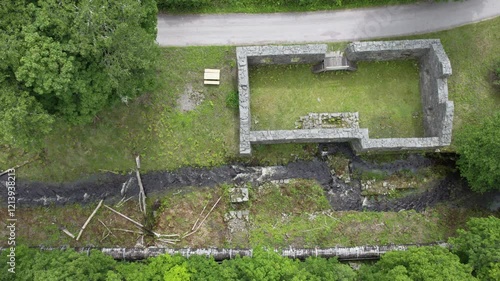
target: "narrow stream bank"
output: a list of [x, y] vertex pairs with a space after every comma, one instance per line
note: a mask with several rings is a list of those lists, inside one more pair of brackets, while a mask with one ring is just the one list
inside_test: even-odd
[[[292, 179], [314, 179], [325, 189], [325, 193], [333, 209], [338, 211], [353, 210], [393, 211], [413, 209], [419, 211], [441, 202], [446, 202], [472, 208], [488, 208], [492, 210], [499, 210], [500, 192], [492, 192], [485, 194], [476, 194], [470, 191], [465, 182], [453, 168], [441, 179], [425, 190], [397, 197], [384, 195], [370, 196], [363, 195], [363, 185], [361, 180], [355, 178], [347, 181], [334, 174], [327, 162], [326, 156], [340, 153], [349, 159], [349, 169], [352, 174], [363, 172], [382, 172], [387, 176], [404, 170], [414, 172], [420, 169], [444, 164], [442, 160], [409, 153], [404, 160], [397, 160], [386, 163], [375, 163], [364, 160], [353, 153], [349, 146], [341, 144], [319, 145], [323, 155], [311, 161], [299, 161], [283, 166], [257, 167], [247, 167], [240, 165], [230, 165], [212, 168], [183, 168], [173, 172], [152, 172], [141, 175], [147, 194], [162, 193], [189, 187], [213, 187], [223, 184], [243, 185], [250, 184], [255, 186], [268, 182], [280, 183]], [[135, 174], [121, 175], [108, 173], [94, 175], [74, 182], [58, 183], [30, 182], [18, 179], [16, 185], [18, 207], [24, 207], [46, 205], [61, 205], [75, 203], [92, 203], [104, 198], [110, 201], [117, 201], [122, 198], [137, 195], [138, 186]], [[7, 202], [7, 189], [0, 190], [1, 206]], [[6, 174], [0, 178], [1, 184], [5, 185]], [[454, 165], [453, 161], [447, 159], [445, 165]]]

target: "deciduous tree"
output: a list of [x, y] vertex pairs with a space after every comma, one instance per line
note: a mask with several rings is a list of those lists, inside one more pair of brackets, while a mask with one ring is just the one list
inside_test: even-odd
[[480, 280], [500, 280], [500, 219], [492, 216], [488, 218], [473, 218], [468, 221], [466, 230], [458, 230], [458, 237], [450, 239], [450, 243], [454, 252], [461, 258], [462, 262], [469, 264], [474, 268], [474, 272]]
[[486, 119], [480, 124], [468, 124], [456, 135], [457, 151], [460, 155], [457, 164], [459, 168], [461, 175], [467, 179], [470, 185], [472, 190], [479, 192], [484, 192], [496, 189], [500, 189], [500, 163], [499, 159], [500, 151], [500, 112]]
[[392, 281], [396, 280], [400, 281], [419, 280], [440, 281], [477, 280], [471, 273], [472, 269], [470, 266], [461, 264], [459, 258], [446, 249], [439, 247], [422, 247], [418, 248], [411, 248], [407, 251], [394, 251], [384, 254], [381, 259], [375, 265], [362, 267], [360, 274], [361, 280], [386, 281]]
[[[156, 4], [154, 0], [124, 0], [116, 2], [104, 0], [61, 1], [57, 0], [43, 0], [35, 1], [22, 0], [1, 2], [0, 9], [2, 15], [0, 39], [0, 85], [3, 90], [1, 100], [12, 100], [12, 96], [21, 97], [20, 105], [8, 104], [14, 108], [36, 109], [34, 113], [39, 118], [27, 118], [23, 110], [12, 110], [8, 107], [3, 107], [0, 117], [8, 115], [21, 126], [38, 132], [32, 138], [38, 138], [46, 132], [47, 125], [42, 126], [43, 130], [37, 130], [43, 120], [48, 125], [47, 121], [59, 116], [75, 124], [90, 122], [101, 109], [125, 98], [132, 98], [154, 88], [159, 50], [155, 42], [156, 34]], [[3, 135], [0, 139], [10, 145], [17, 146], [25, 142]]]

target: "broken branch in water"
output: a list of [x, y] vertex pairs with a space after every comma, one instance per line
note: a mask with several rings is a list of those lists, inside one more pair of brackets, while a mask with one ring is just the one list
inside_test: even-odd
[[115, 206], [116, 207], [120, 207], [122, 206], [127, 202], [134, 197], [136, 196], [134, 195], [126, 199], [125, 198], [124, 196]]
[[140, 189], [139, 198], [139, 205], [141, 210], [144, 214], [145, 215], [147, 214], [146, 209], [146, 197], [145, 192], [140, 175], [139, 168], [140, 170], [140, 156], [137, 156], [136, 159], [136, 165], [137, 167], [136, 172], [136, 176], [138, 180], [138, 184]]

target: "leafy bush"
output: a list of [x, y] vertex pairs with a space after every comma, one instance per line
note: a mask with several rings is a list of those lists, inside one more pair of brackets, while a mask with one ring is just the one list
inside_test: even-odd
[[459, 258], [446, 249], [439, 247], [421, 247], [419, 248], [411, 248], [406, 251], [394, 251], [383, 254], [382, 259], [372, 266], [363, 266], [359, 272], [360, 280], [373, 281], [392, 281], [397, 280], [401, 281], [422, 280], [444, 281], [447, 280], [478, 280], [471, 275], [472, 268], [467, 265], [461, 264]]
[[469, 124], [464, 127], [456, 137], [457, 147], [457, 151], [460, 156], [457, 162], [461, 175], [467, 179], [472, 189], [477, 192], [484, 192], [496, 189], [500, 189], [500, 163], [499, 159], [500, 151], [500, 112], [484, 120], [482, 124]]
[[208, 0], [159, 0], [157, 1], [158, 9], [165, 10], [190, 10], [203, 7], [204, 6], [208, 5], [212, 1]]
[[458, 230], [458, 237], [449, 239], [452, 246], [452, 251], [458, 255], [463, 263], [467, 263], [473, 267], [475, 273], [480, 280], [500, 280], [500, 219], [495, 217], [487, 218], [472, 218], [467, 223], [467, 230]]
[[16, 259], [16, 274], [7, 273], [7, 255], [0, 255], [0, 269], [4, 273], [0, 276], [0, 280], [125, 280], [163, 280], [194, 281], [199, 280], [208, 281], [257, 280], [261, 281], [290, 280], [346, 280], [344, 281], [355, 280], [356, 274], [349, 266], [341, 264], [335, 259], [309, 258], [304, 262], [283, 257], [273, 251], [267, 251], [255, 248], [253, 257], [246, 257], [227, 260], [219, 264], [212, 259], [200, 256], [193, 256], [188, 259], [178, 256], [163, 255], [150, 258], [143, 262], [117, 262], [99, 251], [91, 250], [90, 255], [77, 253], [73, 250], [59, 251], [41, 251], [18, 245]]
[[[133, 0], [124, 0], [114, 6], [103, 0], [61, 1], [52, 0], [38, 1], [19, 0], [2, 3], [0, 9], [3, 19], [0, 23], [0, 46], [0, 87], [10, 93], [2, 93], [2, 102], [6, 102], [5, 110], [0, 111], [0, 119], [7, 119], [0, 129], [4, 131], [18, 130], [20, 138], [14, 139], [1, 132], [0, 139], [10, 146], [26, 147], [25, 134], [33, 132], [32, 138], [40, 138], [47, 133], [54, 116], [62, 117], [72, 123], [79, 124], [91, 122], [97, 113], [107, 106], [124, 99], [131, 98], [153, 89], [156, 81], [156, 64], [159, 49], [156, 43], [157, 6], [154, 0], [137, 1]], [[12, 95], [21, 100], [17, 106], [12, 104]]]
[[378, 5], [415, 3], [422, 0], [283, 0], [279, 1], [269, 0], [158, 0], [158, 9], [163, 10], [180, 11], [191, 12], [199, 10], [214, 12], [218, 11], [235, 12], [247, 11], [258, 12], [281, 11], [298, 11], [325, 10], [343, 7], [353, 8], [358, 7]]
[[28, 149], [39, 149], [42, 145], [42, 141], [45, 136], [51, 129], [54, 119], [47, 111], [42, 108], [41, 104], [37, 102], [35, 98], [31, 96], [26, 92], [22, 92], [12, 87], [0, 87], [0, 103], [3, 107], [0, 110], [0, 143], [4, 144], [8, 144], [13, 147]]
[[0, 257], [0, 269], [2, 273], [0, 276], [0, 280], [38, 280], [42, 281], [49, 280], [105, 280], [109, 270], [114, 269], [117, 263], [109, 256], [103, 254], [102, 252], [95, 250], [90, 251], [89, 255], [78, 253], [71, 249], [63, 251], [43, 251], [32, 249], [22, 245], [16, 247], [16, 269], [14, 274], [8, 272], [7, 255], [3, 253]]

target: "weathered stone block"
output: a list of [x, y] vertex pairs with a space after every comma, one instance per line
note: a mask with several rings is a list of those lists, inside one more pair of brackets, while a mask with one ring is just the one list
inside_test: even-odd
[[249, 200], [249, 197], [248, 188], [233, 188], [229, 189], [230, 198], [230, 202], [233, 203], [238, 203], [245, 202]]

